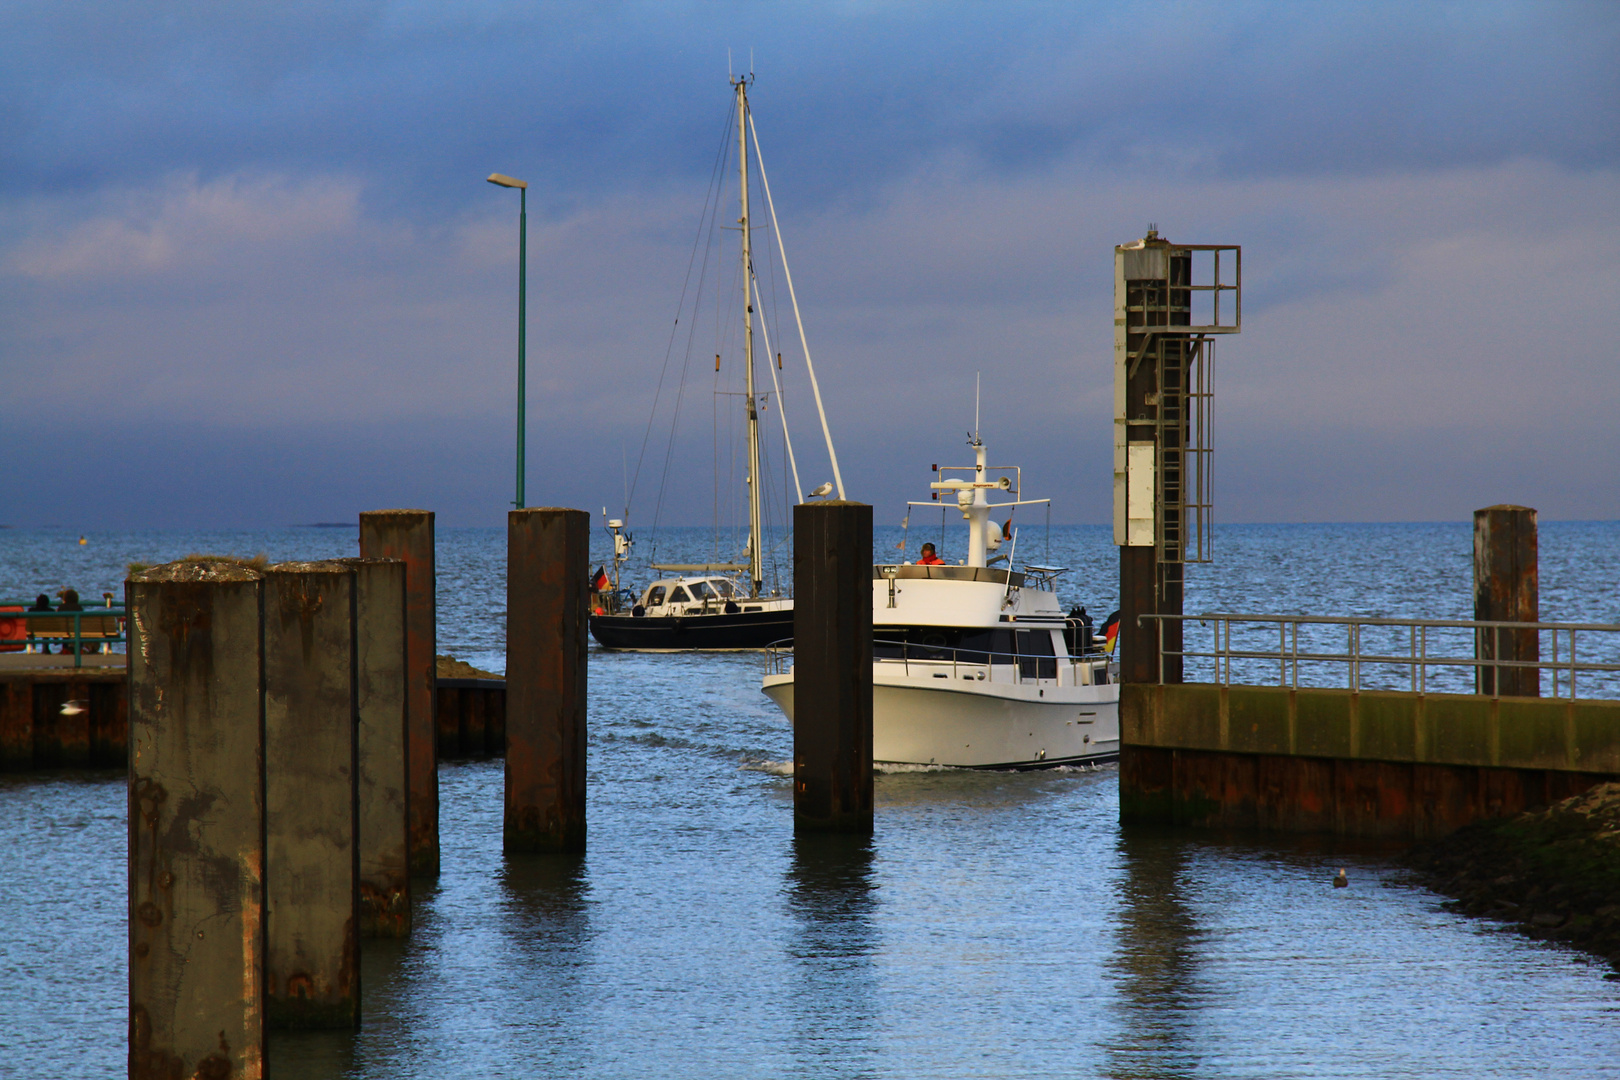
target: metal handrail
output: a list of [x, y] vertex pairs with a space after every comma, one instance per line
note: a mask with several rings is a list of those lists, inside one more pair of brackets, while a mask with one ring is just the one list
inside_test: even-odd
[[[1577, 659], [1578, 633], [1620, 635], [1620, 624], [1393, 618], [1376, 616], [1318, 616], [1212, 612], [1191, 615], [1145, 614], [1138, 617], [1138, 626], [1148, 619], [1156, 624], [1159, 649], [1159, 682], [1165, 682], [1165, 658], [1199, 658], [1212, 660], [1217, 684], [1232, 685], [1232, 660], [1277, 661], [1277, 686], [1300, 687], [1300, 663], [1345, 664], [1349, 689], [1361, 690], [1365, 665], [1409, 667], [1411, 692], [1428, 693], [1431, 667], [1478, 669], [1529, 669], [1548, 672], [1552, 698], [1576, 699], [1580, 674], [1620, 673], [1620, 662]], [[1208, 650], [1164, 648], [1164, 628], [1169, 622], [1213, 624], [1213, 647]], [[1540, 635], [1550, 634], [1550, 656], [1533, 659], [1502, 658], [1502, 632], [1536, 632], [1539, 653]], [[1345, 627], [1346, 643], [1344, 652], [1300, 650], [1300, 625], [1329, 625]], [[1430, 629], [1460, 629], [1473, 631], [1476, 652], [1471, 656], [1449, 656], [1430, 653]], [[1406, 654], [1367, 652], [1362, 648], [1362, 631], [1368, 627], [1407, 629], [1409, 644]], [[1279, 636], [1277, 649], [1232, 646], [1233, 624], [1276, 624]], [[1491, 679], [1491, 696], [1500, 696], [1500, 675]], [[1479, 655], [1488, 635], [1492, 655]], [[1567, 639], [1567, 649], [1560, 650], [1561, 639]]]
[[48, 619], [53, 622], [72, 619], [72, 635], [54, 634], [44, 636], [27, 625], [25, 638], [0, 639], [0, 643], [23, 646], [28, 652], [37, 646], [47, 646], [52, 642], [65, 644], [72, 642], [75, 669], [81, 667], [85, 641], [83, 622], [85, 618], [103, 619], [112, 618], [117, 620], [118, 632], [114, 634], [97, 633], [89, 640], [96, 644], [108, 644], [127, 643], [127, 612], [123, 605], [67, 610], [32, 611], [26, 610], [0, 611], [0, 621], [16, 619], [31, 625]]
[[[913, 663], [930, 672], [949, 665], [953, 678], [965, 667], [971, 669], [970, 674], [961, 677], [1000, 683], [995, 673], [996, 667], [1011, 668], [1011, 683], [1054, 681], [1063, 664], [1068, 663], [1072, 674], [1082, 667], [1091, 667], [1094, 679], [1097, 667], [1107, 668], [1110, 656], [1099, 650], [1080, 656], [1057, 656], [1053, 654], [1024, 654], [975, 649], [922, 645], [918, 643], [875, 638], [873, 662], [899, 662], [909, 677]], [[767, 645], [765, 652], [767, 674], [788, 674], [792, 667], [793, 647], [790, 639]], [[1023, 675], [1021, 661], [1054, 661], [1054, 676], [1048, 679], [1038, 675], [1029, 677]], [[877, 646], [899, 647], [901, 656], [877, 656]], [[913, 657], [909, 655], [912, 650], [924, 650], [943, 655]]]

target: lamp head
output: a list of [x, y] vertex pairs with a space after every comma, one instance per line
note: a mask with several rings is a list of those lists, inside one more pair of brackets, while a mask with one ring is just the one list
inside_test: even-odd
[[526, 181], [521, 180], [497, 173], [493, 173], [487, 178], [487, 182], [509, 188], [526, 189], [528, 185]]

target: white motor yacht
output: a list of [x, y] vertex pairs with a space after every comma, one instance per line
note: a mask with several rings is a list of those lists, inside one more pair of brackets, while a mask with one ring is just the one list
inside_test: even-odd
[[[994, 555], [1004, 541], [1004, 526], [990, 519], [994, 510], [1050, 500], [989, 502], [991, 491], [1019, 492], [1019, 469], [988, 467], [985, 445], [974, 435], [975, 465], [941, 469], [932, 486], [936, 501], [911, 505], [934, 506], [952, 496], [968, 527], [968, 556], [960, 565], [876, 565], [873, 570], [873, 740], [875, 762], [999, 769], [1091, 764], [1119, 757], [1118, 691], [1107, 655], [1092, 638], [1089, 624], [1065, 616], [1054, 589], [1063, 568], [1027, 564], [1021, 573], [1010, 570], [1017, 535], [1007, 556]], [[769, 650], [762, 689], [792, 721], [794, 679], [790, 646]]]

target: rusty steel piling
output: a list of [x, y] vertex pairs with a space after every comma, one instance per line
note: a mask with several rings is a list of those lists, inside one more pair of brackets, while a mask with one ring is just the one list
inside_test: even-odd
[[[1539, 622], [1539, 587], [1536, 510], [1520, 506], [1498, 505], [1474, 511], [1474, 575], [1475, 621]], [[1476, 657], [1482, 660], [1539, 661], [1539, 640], [1537, 630], [1482, 628], [1476, 631]], [[1536, 697], [1540, 695], [1540, 672], [1539, 668], [1482, 666], [1477, 669], [1477, 692], [1484, 695]]]
[[435, 722], [436, 651], [436, 620], [435, 517], [431, 511], [406, 509], [364, 512], [359, 515], [360, 556], [369, 559], [397, 559], [406, 563], [407, 684], [409, 727], [407, 749], [409, 777], [410, 850], [411, 875], [436, 876], [440, 867], [438, 822], [437, 733]]
[[411, 926], [409, 875], [409, 795], [406, 747], [409, 722], [405, 672], [407, 649], [406, 565], [400, 560], [344, 559], [356, 574], [356, 620], [359, 789], [360, 932], [362, 937], [409, 937]]
[[794, 509], [794, 817], [795, 831], [869, 834], [873, 828], [872, 639], [872, 508], [860, 503], [832, 500], [798, 505]]
[[509, 512], [507, 595], [507, 678], [504, 843], [506, 852], [580, 852], [586, 848], [586, 720], [589, 515], [583, 511], [559, 508], [530, 508]]
[[126, 582], [126, 601], [131, 615], [129, 801], [129, 1075], [133, 1078], [216, 1076], [257, 1080], [264, 1071], [265, 847], [261, 608], [262, 575], [237, 564], [180, 562], [140, 572]]
[[360, 993], [359, 964], [358, 727], [357, 723], [356, 572], [347, 564], [336, 561], [279, 563], [264, 571], [264, 696], [266, 780], [266, 1016], [273, 1028], [342, 1028], [358, 1026]]

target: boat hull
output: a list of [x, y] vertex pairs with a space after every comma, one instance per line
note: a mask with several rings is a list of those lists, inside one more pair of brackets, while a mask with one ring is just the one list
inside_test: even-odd
[[628, 651], [721, 651], [758, 650], [793, 637], [793, 610], [789, 608], [751, 612], [666, 616], [592, 615], [589, 620], [590, 633], [604, 649]]
[[[875, 763], [929, 765], [987, 769], [1026, 769], [1101, 763], [1117, 759], [1119, 752], [1118, 685], [1060, 686], [1050, 684], [973, 682], [971, 686], [940, 686], [932, 674], [891, 675], [879, 664], [873, 678], [873, 755]], [[793, 675], [768, 675], [761, 689], [793, 720]]]

